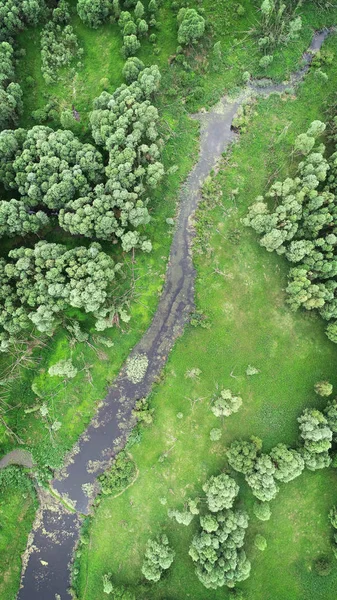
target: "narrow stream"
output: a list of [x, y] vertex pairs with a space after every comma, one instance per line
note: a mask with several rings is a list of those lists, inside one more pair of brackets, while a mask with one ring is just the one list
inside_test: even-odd
[[[66, 460], [65, 466], [52, 482], [53, 489], [75, 507], [75, 512], [70, 512], [57, 501], [50, 502], [47, 496], [41, 498], [41, 506], [34, 524], [34, 539], [30, 540], [26, 554], [18, 600], [67, 600], [72, 598], [68, 590], [70, 580], [69, 565], [78, 536], [82, 515], [89, 513], [91, 500], [95, 493], [95, 479], [108, 465], [110, 460], [123, 445], [134, 423], [132, 411], [136, 400], [148, 395], [152, 385], [159, 375], [176, 340], [181, 335], [194, 307], [194, 293], [195, 271], [192, 260], [191, 247], [193, 232], [191, 221], [201, 196], [201, 187], [205, 179], [236, 135], [230, 128], [238, 108], [249, 94], [256, 93], [266, 96], [272, 93], [284, 91], [290, 84], [274, 84], [270, 82], [262, 87], [256, 82], [251, 82], [238, 98], [232, 101], [224, 98], [207, 113], [199, 113], [191, 117], [200, 121], [200, 153], [198, 161], [190, 173], [180, 193], [180, 208], [171, 248], [165, 286], [155, 315], [149, 328], [130, 355], [145, 354], [150, 363], [142, 383], [134, 384], [127, 379], [125, 365], [121, 370], [97, 414]], [[303, 57], [303, 67], [291, 76], [290, 86], [302, 80], [312, 60], [311, 52], [319, 49], [331, 31], [327, 29], [315, 34], [309, 50]]]

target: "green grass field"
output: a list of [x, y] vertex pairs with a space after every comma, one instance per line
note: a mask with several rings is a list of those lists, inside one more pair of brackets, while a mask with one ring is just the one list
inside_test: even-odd
[[[151, 395], [151, 404], [155, 409], [155, 422], [151, 428], [145, 429], [140, 444], [132, 447], [131, 451], [140, 473], [134, 485], [116, 499], [103, 498], [94, 517], [90, 533], [90, 542], [81, 556], [79, 596], [81, 600], [98, 600], [102, 593], [102, 574], [112, 572], [114, 581], [132, 586], [138, 598], [182, 600], [187, 597], [203, 600], [229, 597], [227, 591], [207, 591], [196, 579], [188, 548], [198, 519], [188, 529], [173, 523], [167, 518], [167, 509], [182, 507], [185, 498], [202, 494], [201, 486], [209, 475], [218, 473], [226, 466], [225, 448], [235, 438], [257, 435], [263, 439], [266, 452], [279, 441], [295, 445], [298, 437], [297, 417], [305, 406], [323, 406], [325, 402], [314, 395], [313, 386], [318, 379], [327, 378], [336, 385], [336, 346], [325, 337], [323, 321], [313, 315], [291, 312], [285, 303], [286, 263], [279, 257], [269, 254], [258, 245], [256, 237], [241, 225], [240, 219], [256, 196], [264, 192], [277, 171], [279, 178], [291, 173], [295, 165], [289, 158], [294, 138], [316, 118], [325, 119], [326, 102], [334, 95], [335, 67], [330, 70], [330, 81], [324, 91], [312, 73], [299, 90], [297, 99], [286, 99], [275, 96], [257, 103], [255, 116], [244, 135], [225, 159], [219, 174], [215, 179], [214, 192], [199, 214], [198, 235], [195, 246], [195, 260], [198, 271], [197, 292], [198, 306], [208, 317], [211, 327], [207, 329], [190, 327], [176, 345], [167, 364], [164, 378]], [[336, 498], [336, 475], [332, 469], [314, 474], [307, 472], [291, 484], [282, 486], [279, 496], [272, 504], [272, 519], [263, 525], [253, 515], [247, 538], [247, 551], [252, 560], [252, 576], [241, 587], [248, 592], [248, 600], [308, 600], [314, 597], [323, 600], [334, 600], [337, 580], [337, 567], [325, 580], [312, 572], [312, 561], [323, 553], [329, 553], [331, 531], [327, 515]], [[147, 539], [161, 531], [166, 531], [177, 555], [173, 566], [157, 585], [144, 584], [140, 571]], [[245, 406], [238, 413], [221, 422], [211, 413], [209, 404], [218, 387], [228, 387], [242, 395]], [[269, 547], [263, 554], [253, 548], [253, 537], [257, 532], [264, 533]], [[252, 514], [252, 494], [239, 478], [242, 485], [240, 500]], [[212, 427], [222, 427], [222, 439], [218, 442], [210, 443], [209, 434]], [[249, 363], [261, 371], [250, 378], [244, 373]], [[185, 376], [193, 367], [201, 370], [201, 375], [193, 380]], [[327, 43], [336, 52], [337, 41], [336, 36]]]

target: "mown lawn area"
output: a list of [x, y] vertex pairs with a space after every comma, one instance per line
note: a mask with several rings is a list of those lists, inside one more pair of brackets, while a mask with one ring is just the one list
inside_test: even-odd
[[[167, 516], [167, 508], [181, 508], [186, 498], [202, 495], [202, 485], [207, 478], [226, 467], [225, 448], [233, 439], [255, 435], [262, 437], [266, 451], [280, 441], [294, 446], [298, 438], [297, 418], [305, 406], [324, 407], [324, 401], [313, 393], [313, 384], [320, 379], [328, 379], [336, 386], [336, 346], [325, 337], [323, 321], [311, 314], [291, 313], [285, 302], [287, 264], [279, 257], [269, 254], [259, 246], [255, 235], [243, 227], [240, 220], [257, 195], [265, 192], [270, 182], [293, 173], [296, 161], [291, 152], [295, 137], [306, 129], [313, 119], [326, 119], [325, 112], [334, 95], [336, 70], [335, 66], [328, 70], [329, 80], [324, 89], [312, 72], [298, 90], [297, 99], [274, 96], [257, 102], [255, 115], [248, 126], [248, 130], [223, 160], [219, 173], [214, 180], [214, 190], [199, 213], [194, 253], [198, 274], [196, 290], [198, 306], [208, 317], [210, 328], [188, 328], [171, 353], [162, 381], [153, 392], [150, 403], [155, 409], [155, 423], [144, 431], [140, 443], [133, 446], [131, 452], [139, 470], [139, 477], [132, 487], [116, 499], [103, 498], [93, 519], [89, 543], [81, 557], [79, 599], [84, 600], [99, 600], [102, 594], [102, 575], [111, 571], [114, 582], [131, 586], [139, 599], [210, 600], [230, 597], [227, 590], [206, 590], [196, 579], [188, 550], [193, 533], [198, 527], [197, 518], [188, 528], [171, 522]], [[252, 514], [253, 497], [239, 476], [240, 489], [239, 504], [244, 504], [252, 516], [246, 546], [252, 562], [252, 576], [241, 587], [247, 591], [249, 600], [312, 600], [334, 600], [336, 596], [337, 568], [324, 580], [312, 571], [313, 561], [322, 553], [330, 553], [329, 544], [331, 529], [327, 515], [336, 498], [336, 477], [334, 469], [314, 473], [307, 472], [290, 484], [282, 486], [277, 498], [272, 504], [272, 519], [267, 523], [260, 523]], [[177, 554], [173, 566], [158, 584], [145, 585], [140, 571], [147, 539], [162, 531], [166, 532]], [[222, 422], [210, 412], [210, 402], [216, 391], [223, 387], [241, 393], [244, 403], [242, 410]], [[257, 532], [265, 534], [269, 546], [263, 554], [253, 548], [253, 538]], [[209, 433], [214, 426], [223, 429], [220, 442], [210, 442]], [[245, 374], [249, 364], [261, 371], [251, 378]], [[333, 51], [337, 51], [337, 37], [326, 42]], [[197, 367], [200, 376], [189, 378], [189, 372]]]

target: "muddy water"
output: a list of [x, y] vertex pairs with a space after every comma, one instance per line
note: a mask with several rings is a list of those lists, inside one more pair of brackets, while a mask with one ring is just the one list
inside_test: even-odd
[[[193, 233], [191, 221], [201, 195], [202, 183], [236, 135], [230, 128], [238, 108], [249, 94], [256, 92], [265, 96], [275, 92], [280, 92], [302, 80], [312, 59], [312, 54], [308, 51], [304, 56], [304, 66], [290, 78], [290, 83], [277, 85], [267, 81], [250, 83], [238, 98], [233, 101], [224, 98], [211, 111], [191, 116], [200, 121], [200, 150], [199, 159], [182, 188], [180, 196], [180, 211], [170, 253], [165, 286], [155, 315], [149, 328], [130, 355], [145, 354], [150, 364], [141, 383], [135, 385], [127, 379], [125, 367], [120, 372], [97, 414], [66, 461], [66, 465], [53, 481], [53, 488], [74, 505], [76, 513], [69, 513], [64, 507], [46, 506], [40, 511], [34, 529], [34, 540], [27, 553], [27, 564], [22, 579], [22, 586], [18, 595], [18, 600], [64, 600], [72, 598], [67, 590], [69, 583], [69, 563], [77, 538], [82, 514], [89, 514], [90, 500], [95, 494], [95, 481], [98, 474], [104, 470], [111, 459], [123, 445], [133, 424], [132, 409], [136, 400], [148, 395], [153, 383], [159, 375], [168, 355], [194, 308], [194, 290], [195, 272], [192, 261], [191, 244]], [[329, 33], [329, 29], [315, 34], [309, 50], [318, 50]]]

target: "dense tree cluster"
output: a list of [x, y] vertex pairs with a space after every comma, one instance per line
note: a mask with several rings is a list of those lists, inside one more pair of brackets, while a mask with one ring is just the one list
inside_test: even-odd
[[158, 113], [148, 98], [158, 89], [160, 78], [159, 69], [155, 66], [142, 70], [137, 80], [130, 85], [123, 85], [112, 94], [104, 92], [94, 101], [94, 109], [90, 118], [93, 136], [96, 143], [109, 152], [109, 163], [105, 169], [106, 181], [105, 185], [98, 185], [93, 191], [71, 201], [60, 211], [59, 220], [62, 227], [71, 233], [104, 239], [120, 238], [125, 251], [137, 246], [146, 251], [151, 250], [151, 243], [145, 240], [134, 229], [149, 222], [150, 217], [147, 207], [148, 203], [147, 192], [158, 185], [164, 173], [163, 165], [160, 161], [160, 149], [157, 129]]
[[41, 16], [45, 10], [45, 4], [43, 0], [0, 0], [0, 40], [7, 40], [13, 36], [19, 31], [23, 29], [28, 25], [37, 25]]
[[144, 561], [142, 567], [142, 572], [145, 578], [151, 581], [159, 581], [164, 570], [167, 570], [171, 565], [174, 559], [175, 553], [170, 547], [167, 536], [162, 534], [155, 539], [148, 540], [146, 548]]
[[[328, 321], [327, 334], [332, 341], [337, 342], [337, 250], [337, 231], [336, 227], [337, 203], [336, 196], [337, 182], [337, 153], [332, 154], [328, 160], [324, 156], [324, 145], [315, 146], [316, 138], [325, 130], [325, 125], [319, 121], [314, 121], [306, 133], [298, 136], [294, 149], [305, 156], [299, 164], [296, 177], [274, 183], [266, 195], [266, 201], [262, 196], [250, 207], [247, 217], [243, 220], [244, 224], [251, 226], [261, 235], [260, 244], [270, 251], [285, 255], [288, 260], [296, 265], [289, 271], [289, 282], [287, 287], [288, 301], [293, 310], [302, 307], [310, 310], [317, 309], [322, 317]], [[274, 201], [274, 209], [269, 209], [268, 200]]]
[[57, 73], [58, 69], [69, 64], [76, 55], [80, 56], [81, 52], [78, 45], [77, 37], [70, 23], [70, 14], [65, 0], [61, 0], [58, 5], [53, 11], [51, 20], [46, 25], [42, 31], [41, 36], [41, 53], [42, 65], [41, 69], [46, 83], [54, 83], [57, 79]]
[[20, 193], [23, 201], [30, 208], [41, 205], [53, 210], [57, 210], [76, 197], [89, 193], [93, 185], [101, 181], [104, 173], [103, 162], [101, 155], [92, 145], [81, 143], [71, 131], [55, 130], [44, 126], [36, 126], [27, 131], [21, 129], [13, 131], [7, 130], [0, 133], [0, 159], [2, 163], [0, 170], [0, 180], [7, 189], [16, 190]]
[[205, 587], [213, 589], [224, 586], [233, 587], [237, 582], [242, 581], [249, 577], [251, 566], [242, 547], [244, 543], [245, 531], [248, 526], [248, 516], [245, 512], [237, 510], [220, 511], [213, 515], [205, 516], [200, 519], [202, 528], [201, 532], [194, 536], [189, 553], [196, 565], [196, 573], [198, 578]]
[[80, 247], [69, 249], [62, 245], [41, 241], [32, 248], [18, 248], [10, 251], [7, 260], [1, 259], [0, 266], [0, 335], [1, 345], [4, 350], [20, 333], [34, 324], [38, 331], [51, 335], [60, 319], [69, 306], [78, 308], [96, 317], [99, 329], [103, 328], [102, 324], [113, 307], [109, 298], [109, 291], [119, 265], [115, 265], [112, 259], [102, 251], [98, 243], [93, 243], [88, 248]]
[[20, 85], [14, 81], [15, 77], [13, 55], [14, 54], [13, 47], [7, 42], [2, 42], [0, 45], [0, 131], [8, 127], [16, 126], [18, 117], [22, 107], [22, 91]]

